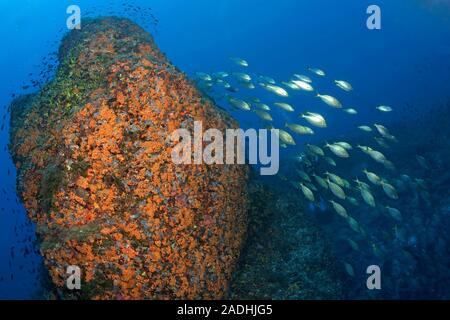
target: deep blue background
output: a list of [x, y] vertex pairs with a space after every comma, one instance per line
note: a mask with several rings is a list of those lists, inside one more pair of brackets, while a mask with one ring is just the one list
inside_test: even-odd
[[[341, 135], [349, 129], [366, 122], [387, 121], [387, 116], [373, 111], [377, 104], [389, 104], [397, 110], [388, 118], [410, 119], [414, 108], [425, 109], [448, 101], [450, 84], [450, 11], [446, 5], [435, 7], [430, 5], [434, 1], [376, 0], [188, 0], [113, 1], [104, 1], [18, 0], [12, 1], [0, 0], [0, 72], [0, 120], [4, 115], [12, 93], [19, 92], [29, 73], [38, 73], [42, 70], [41, 59], [56, 49], [67, 19], [66, 8], [72, 4], [80, 5], [82, 13], [94, 9], [98, 15], [123, 14], [120, 4], [124, 2], [151, 8], [159, 21], [158, 26], [148, 28], [154, 35], [157, 43], [175, 65], [191, 75], [198, 71], [210, 72], [237, 69], [228, 61], [228, 56], [242, 56], [250, 62], [249, 72], [265, 74], [280, 80], [288, 80], [293, 73], [305, 73], [308, 66], [323, 68], [330, 76], [317, 82], [320, 92], [336, 95], [348, 106], [357, 108], [361, 112], [357, 121], [346, 115], [327, 108], [320, 109], [330, 122], [330, 129], [317, 137]], [[26, 220], [23, 208], [16, 204], [14, 167], [8, 153], [4, 150], [8, 140], [7, 127], [0, 135], [0, 184], [8, 194], [0, 193], [0, 207], [5, 208], [0, 214], [0, 276], [5, 277], [0, 283], [0, 298], [31, 298], [36, 288], [36, 275], [28, 272], [33, 263], [39, 263], [39, 257], [31, 255], [26, 258], [17, 253], [10, 269], [9, 264], [11, 247], [23, 248], [22, 240], [34, 232], [22, 226]], [[371, 4], [378, 4], [382, 10], [382, 31], [369, 31], [366, 27], [366, 8]], [[312, 110], [319, 104], [316, 99], [300, 94], [288, 100], [298, 108], [295, 117], [303, 110]], [[350, 80], [356, 91], [349, 96], [332, 85], [334, 79]], [[288, 120], [283, 112], [274, 111], [278, 127]], [[253, 115], [234, 114], [243, 121], [257, 121]], [[260, 95], [264, 100], [269, 97], [259, 92], [248, 96]], [[19, 231], [17, 235], [13, 232], [16, 225]], [[14, 279], [9, 279], [12, 272]]]

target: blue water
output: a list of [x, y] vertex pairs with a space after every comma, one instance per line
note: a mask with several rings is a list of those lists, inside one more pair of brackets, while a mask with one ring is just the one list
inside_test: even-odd
[[[351, 127], [367, 122], [371, 123], [413, 119], [421, 110], [450, 101], [450, 7], [444, 3], [435, 7], [434, 1], [379, 0], [375, 1], [353, 0], [215, 0], [72, 1], [50, 0], [33, 1], [18, 0], [12, 1], [0, 0], [0, 40], [2, 44], [0, 52], [0, 119], [9, 118], [7, 108], [14, 94], [27, 93], [37, 89], [22, 89], [43, 70], [42, 59], [57, 50], [61, 38], [66, 31], [67, 7], [75, 3], [81, 7], [82, 16], [111, 15], [125, 15], [142, 25], [153, 34], [158, 45], [174, 64], [190, 76], [199, 71], [210, 72], [239, 69], [228, 60], [230, 56], [243, 57], [250, 62], [250, 71], [282, 80], [289, 79], [293, 73], [305, 73], [310, 66], [324, 69], [328, 74], [328, 79], [318, 80], [317, 86], [325, 93], [343, 97], [343, 93], [332, 84], [329, 79], [342, 79], [350, 81], [355, 89], [354, 93], [345, 96], [345, 104], [360, 110], [357, 120], [324, 108], [322, 114], [333, 123], [328, 130], [320, 133], [309, 141], [319, 141], [345, 134]], [[15, 192], [15, 169], [7, 149], [9, 124], [6, 120], [4, 129], [0, 133], [0, 187], [6, 191], [0, 193], [0, 298], [27, 299], [39, 297], [39, 290], [42, 286], [41, 259], [33, 248], [34, 231]], [[366, 26], [366, 7], [375, 3], [382, 8], [382, 29], [370, 31]], [[301, 109], [318, 104], [315, 98], [299, 95], [286, 100]], [[287, 121], [296, 121], [299, 112], [289, 116], [277, 109], [273, 114], [276, 119], [275, 125], [281, 126]], [[124, 11], [122, 3], [128, 3], [144, 8], [151, 8], [153, 16], [141, 15], [142, 11]], [[232, 114], [248, 126], [256, 125], [254, 116], [241, 113]], [[373, 109], [382, 103], [393, 106], [395, 111], [387, 116]], [[267, 93], [259, 93], [262, 100], [269, 99]], [[291, 149], [285, 153], [294, 153], [301, 149]], [[24, 256], [25, 247], [30, 253]]]

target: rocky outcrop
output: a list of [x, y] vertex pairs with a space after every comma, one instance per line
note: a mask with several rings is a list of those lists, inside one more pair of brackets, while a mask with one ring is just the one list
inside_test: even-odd
[[244, 299], [249, 300], [335, 300], [344, 298], [344, 289], [335, 257], [332, 252], [332, 247], [320, 228], [316, 225], [304, 203], [302, 196], [282, 186], [268, 186], [264, 184], [255, 177], [251, 177], [249, 187], [250, 208], [249, 213], [249, 223], [246, 246], [242, 252], [238, 266], [233, 276], [228, 297], [234, 300]]
[[[226, 294], [230, 278], [239, 255], [247, 225], [247, 167], [234, 165], [175, 165], [171, 159], [173, 143], [166, 137], [177, 128], [192, 129], [193, 121], [202, 121], [204, 129], [213, 128], [223, 129], [238, 127], [233, 120], [214, 106], [157, 48], [149, 34], [128, 20], [112, 18], [83, 21], [83, 29], [71, 31], [64, 39], [59, 52], [60, 64], [55, 78], [36, 95], [16, 100], [12, 107], [11, 151], [18, 169], [18, 188], [31, 219], [36, 222], [45, 264], [61, 298], [92, 299], [178, 299], [221, 298]], [[66, 268], [71, 265], [80, 266], [82, 273], [81, 291], [71, 291], [66, 288]]]

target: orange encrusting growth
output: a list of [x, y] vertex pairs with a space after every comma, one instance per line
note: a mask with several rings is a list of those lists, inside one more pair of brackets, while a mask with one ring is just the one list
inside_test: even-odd
[[[42, 244], [41, 250], [53, 281], [63, 297], [98, 299], [211, 299], [224, 297], [234, 267], [240, 252], [246, 228], [247, 193], [246, 189], [247, 167], [237, 165], [175, 165], [170, 157], [174, 144], [167, 138], [177, 128], [193, 129], [193, 121], [203, 121], [204, 130], [211, 128], [225, 129], [238, 126], [228, 116], [218, 111], [183, 74], [172, 66], [154, 44], [149, 35], [128, 20], [107, 18], [84, 23], [82, 31], [74, 31], [64, 41], [61, 55], [75, 55], [73, 70], [101, 72], [102, 80], [97, 87], [88, 89], [82, 105], [64, 114], [60, 107], [48, 106], [46, 118], [42, 114], [44, 106], [37, 101], [26, 115], [27, 121], [13, 135], [12, 149], [20, 175], [20, 184], [24, 203], [31, 218], [36, 221]], [[70, 264], [80, 266], [83, 274], [82, 292], [76, 293], [65, 291], [66, 269]], [[52, 179], [59, 181], [52, 190]], [[82, 49], [72, 50], [76, 43]]]

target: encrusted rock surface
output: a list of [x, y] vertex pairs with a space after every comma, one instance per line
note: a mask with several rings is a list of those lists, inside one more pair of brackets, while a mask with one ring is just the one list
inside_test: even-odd
[[[203, 121], [203, 128], [233, 129], [238, 125], [197, 90], [196, 86], [171, 64], [155, 45], [150, 35], [129, 20], [112, 17], [84, 21], [82, 29], [72, 31], [64, 39], [59, 52], [60, 64], [55, 78], [37, 94], [16, 100], [12, 107], [11, 151], [18, 170], [18, 188], [30, 217], [37, 225], [41, 251], [60, 298], [71, 299], [205, 299], [220, 298], [225, 295], [241, 249], [247, 225], [247, 166], [175, 165], [170, 157], [174, 144], [166, 137], [177, 128], [192, 129], [194, 121]], [[82, 287], [80, 291], [66, 290], [66, 268], [71, 265], [80, 266], [82, 273]]]

